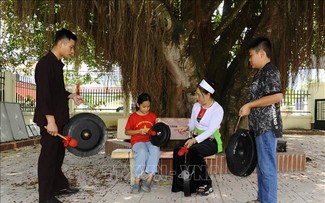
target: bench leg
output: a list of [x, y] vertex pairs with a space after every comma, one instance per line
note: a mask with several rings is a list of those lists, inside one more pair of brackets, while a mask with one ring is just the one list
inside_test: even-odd
[[134, 183], [134, 158], [130, 158], [130, 184], [133, 185]]

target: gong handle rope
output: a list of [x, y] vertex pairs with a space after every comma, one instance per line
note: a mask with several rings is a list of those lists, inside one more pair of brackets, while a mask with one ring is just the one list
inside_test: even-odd
[[234, 133], [236, 132], [240, 122], [241, 118], [241, 116], [239, 116], [237, 123], [235, 128]]

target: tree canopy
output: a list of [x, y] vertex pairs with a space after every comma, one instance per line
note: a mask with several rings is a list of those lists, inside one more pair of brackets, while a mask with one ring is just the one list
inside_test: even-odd
[[[265, 36], [271, 39], [273, 48], [272, 59], [281, 72], [283, 89], [287, 86], [289, 73], [296, 74], [299, 68], [307, 69], [312, 67], [311, 55], [316, 56], [318, 62], [316, 67], [321, 67], [319, 60], [325, 56], [325, 9], [324, 0], [177, 0], [85, 0], [81, 1], [69, 0], [10, 0], [1, 3], [1, 19], [5, 21], [6, 28], [12, 34], [6, 44], [15, 43], [21, 39], [19, 53], [13, 54], [13, 50], [1, 50], [1, 57], [14, 57], [20, 53], [25, 62], [38, 57], [47, 51], [52, 42], [54, 31], [63, 26], [76, 32], [79, 38], [75, 62], [77, 69], [80, 62], [84, 61], [92, 66], [105, 70], [110, 70], [112, 64], [117, 64], [121, 67], [124, 91], [136, 97], [140, 92], [147, 92], [151, 95], [153, 100], [152, 109], [161, 116], [182, 117], [188, 117], [194, 100], [193, 93], [199, 81], [204, 78], [215, 83], [217, 92], [216, 100], [220, 102], [225, 111], [223, 126], [223, 131], [226, 137], [231, 133], [240, 107], [245, 101], [248, 87], [254, 72], [248, 66], [246, 45], [255, 36]], [[34, 55], [23, 55], [27, 48], [33, 50]], [[4, 61], [13, 61], [2, 58], [0, 62], [3, 66]]]

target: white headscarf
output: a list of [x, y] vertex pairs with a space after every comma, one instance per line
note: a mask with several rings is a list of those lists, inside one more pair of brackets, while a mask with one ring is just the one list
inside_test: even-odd
[[206, 90], [210, 93], [213, 94], [215, 91], [215, 89], [211, 86], [203, 79], [200, 83], [199, 86], [200, 86]]

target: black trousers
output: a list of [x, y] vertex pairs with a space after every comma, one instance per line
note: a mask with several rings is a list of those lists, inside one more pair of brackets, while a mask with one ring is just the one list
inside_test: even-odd
[[208, 174], [206, 161], [203, 158], [217, 153], [217, 144], [215, 139], [206, 139], [205, 141], [193, 145], [189, 148], [189, 152], [186, 156], [186, 164], [185, 161], [185, 156], [178, 156], [178, 152], [184, 145], [186, 141], [182, 141], [174, 148], [173, 157], [173, 173], [172, 192], [176, 192], [183, 191], [183, 179], [180, 174], [186, 167], [191, 175], [190, 186], [191, 184], [191, 192], [194, 193], [198, 187], [205, 185], [212, 186], [212, 181]]
[[[45, 201], [50, 199], [54, 197], [53, 193], [58, 191], [62, 189], [68, 188], [69, 185], [68, 180], [63, 173], [61, 169], [65, 154], [65, 149], [62, 142], [62, 138], [58, 136], [52, 136], [43, 128], [41, 128], [41, 138], [40, 142], [42, 146], [38, 161], [38, 173], [39, 195], [39, 201]], [[63, 127], [59, 127], [59, 133], [61, 134]]]

